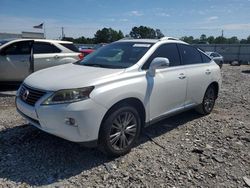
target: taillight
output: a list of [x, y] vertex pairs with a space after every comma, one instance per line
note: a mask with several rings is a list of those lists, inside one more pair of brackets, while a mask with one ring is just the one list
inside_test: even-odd
[[80, 59], [81, 61], [84, 57], [84, 54], [82, 53], [81, 52], [78, 56]]

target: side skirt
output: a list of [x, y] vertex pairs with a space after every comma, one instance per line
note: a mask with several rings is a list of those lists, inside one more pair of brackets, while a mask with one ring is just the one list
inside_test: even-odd
[[177, 114], [181, 113], [185, 111], [187, 111], [196, 107], [197, 106], [199, 105], [196, 104], [188, 104], [190, 105], [186, 105], [185, 107], [178, 108], [170, 111], [162, 115], [151, 120], [147, 122], [146, 122], [144, 127], [147, 127], [156, 123], [157, 122], [158, 122], [166, 118], [168, 118]]

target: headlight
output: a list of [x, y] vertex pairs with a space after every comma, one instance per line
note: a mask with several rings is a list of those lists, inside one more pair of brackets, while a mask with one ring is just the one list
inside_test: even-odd
[[56, 92], [42, 103], [42, 105], [59, 104], [66, 103], [70, 103], [79, 101], [83, 100], [88, 99], [91, 92], [94, 88], [93, 86], [89, 87], [75, 89], [72, 89], [60, 90]]

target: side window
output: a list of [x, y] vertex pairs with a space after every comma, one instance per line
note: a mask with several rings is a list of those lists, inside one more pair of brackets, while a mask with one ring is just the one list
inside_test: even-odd
[[16, 42], [11, 44], [7, 47], [4, 49], [4, 53], [7, 55], [29, 55], [30, 53], [30, 46], [31, 48], [30, 42], [24, 41], [20, 42]]
[[79, 51], [74, 44], [68, 43], [60, 43], [61, 45], [70, 50], [74, 52], [79, 52]]
[[201, 52], [200, 53], [202, 58], [202, 62], [205, 63], [209, 63], [211, 60], [208, 56]]
[[211, 53], [212, 58], [213, 57], [217, 57], [215, 53]]
[[149, 68], [150, 64], [154, 58], [159, 57], [164, 57], [169, 59], [170, 63], [170, 67], [175, 66], [181, 65], [180, 64], [180, 59], [178, 51], [177, 46], [176, 44], [164, 44], [162, 45], [156, 49], [156, 50], [150, 57], [143, 66], [142, 69], [144, 69], [144, 70]]
[[34, 50], [34, 54], [38, 54], [51, 53], [60, 53], [61, 51], [61, 50], [57, 48], [57, 47], [52, 44], [45, 42], [35, 42], [33, 46]]
[[219, 57], [221, 56], [217, 53], [214, 53], [214, 57]]
[[184, 65], [195, 64], [201, 63], [203, 62], [201, 58], [201, 56], [198, 50], [195, 48], [191, 46], [182, 44], [180, 44], [178, 45], [179, 49], [182, 59]]

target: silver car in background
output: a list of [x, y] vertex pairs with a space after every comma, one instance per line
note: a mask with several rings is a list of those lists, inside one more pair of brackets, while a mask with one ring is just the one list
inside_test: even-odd
[[18, 39], [7, 42], [0, 47], [0, 82], [19, 82], [24, 80], [31, 73], [45, 68], [54, 66], [68, 63], [72, 63], [82, 59], [83, 56], [73, 44], [72, 42], [55, 40], [37, 39]]
[[208, 56], [214, 60], [220, 67], [221, 69], [224, 63], [224, 59], [223, 56], [216, 52], [205, 52]]

